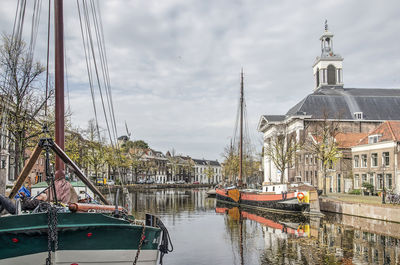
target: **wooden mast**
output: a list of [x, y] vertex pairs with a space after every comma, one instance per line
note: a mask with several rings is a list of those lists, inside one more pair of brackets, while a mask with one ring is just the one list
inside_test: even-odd
[[241, 187], [243, 182], [242, 183], [243, 171], [243, 104], [244, 100], [243, 85], [243, 70], [242, 68], [241, 75], [241, 81], [240, 100], [240, 132], [239, 151], [239, 173], [238, 186]]
[[[64, 83], [64, 47], [63, 42], [64, 38], [63, 29], [63, 0], [54, 0], [54, 8], [55, 12], [54, 16], [55, 22], [55, 141], [58, 146], [64, 151]], [[65, 166], [62, 160], [57, 156], [55, 165], [56, 169], [56, 175], [55, 173], [56, 180], [66, 177], [64, 172]]]

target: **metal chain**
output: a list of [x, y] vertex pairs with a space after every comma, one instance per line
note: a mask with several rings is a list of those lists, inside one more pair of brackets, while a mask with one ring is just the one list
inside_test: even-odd
[[47, 217], [48, 215], [48, 256], [46, 260], [46, 265], [51, 265], [51, 235], [50, 231], [51, 227], [51, 215], [48, 207]]
[[142, 226], [143, 227], [141, 237], [138, 248], [133, 265], [136, 265], [138, 259], [142, 246], [143, 243], [145, 238], [145, 224], [143, 221]]
[[48, 256], [46, 260], [46, 265], [50, 265], [52, 264], [51, 260], [52, 244], [54, 247], [54, 252], [57, 251], [58, 247], [58, 237], [57, 228], [58, 224], [57, 213], [58, 210], [56, 206], [47, 205], [48, 225]]

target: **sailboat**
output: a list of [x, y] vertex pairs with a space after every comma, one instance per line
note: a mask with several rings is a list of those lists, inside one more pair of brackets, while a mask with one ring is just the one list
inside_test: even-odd
[[216, 197], [217, 201], [228, 203], [237, 206], [260, 209], [265, 209], [273, 211], [294, 212], [306, 212], [310, 209], [308, 193], [296, 191], [290, 191], [287, 184], [282, 183], [272, 184], [263, 183], [262, 190], [250, 189], [245, 189], [243, 183], [243, 151], [244, 147], [243, 134], [244, 92], [243, 69], [241, 75], [240, 98], [240, 103], [239, 107], [240, 111], [239, 128], [240, 132], [239, 137], [239, 168], [238, 177], [236, 185], [229, 187], [220, 187], [216, 188]]
[[[56, 123], [55, 142], [50, 138], [41, 138], [30, 158], [25, 165], [9, 195], [10, 199], [14, 197], [22, 185], [42, 151], [45, 151], [46, 159], [46, 174], [50, 183], [49, 188], [53, 197], [53, 202], [42, 202], [31, 212], [22, 212], [18, 207], [19, 203], [17, 200], [17, 214], [0, 216], [0, 264], [125, 264], [156, 264], [159, 257], [162, 264], [162, 256], [170, 251], [168, 245], [170, 241], [168, 232], [161, 220], [154, 216], [147, 214], [144, 221], [137, 220], [118, 204], [118, 191], [115, 205], [111, 205], [107, 200], [63, 150], [64, 142], [64, 94], [63, 15], [63, 0], [54, 0], [55, 32], [55, 47]], [[100, 199], [103, 204], [88, 204], [72, 203], [66, 206], [57, 202], [55, 182], [64, 179], [64, 163]], [[50, 171], [50, 163], [49, 156], [51, 150], [56, 156], [56, 177]]]

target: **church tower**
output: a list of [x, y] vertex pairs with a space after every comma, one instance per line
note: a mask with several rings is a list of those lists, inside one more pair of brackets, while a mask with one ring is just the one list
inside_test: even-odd
[[315, 80], [315, 84], [314, 91], [324, 86], [335, 87], [343, 87], [343, 77], [342, 66], [343, 58], [339, 55], [333, 52], [333, 35], [328, 29], [328, 25], [326, 20], [325, 23], [325, 30], [320, 38], [321, 44], [321, 56], [317, 57], [313, 65], [313, 72]]

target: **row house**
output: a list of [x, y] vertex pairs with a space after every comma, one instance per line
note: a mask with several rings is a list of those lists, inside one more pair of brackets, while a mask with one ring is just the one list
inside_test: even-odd
[[204, 184], [216, 184], [221, 182], [222, 180], [222, 168], [220, 163], [216, 160], [215, 161], [202, 159], [193, 159], [194, 163], [194, 170], [195, 174], [194, 177], [194, 181], [197, 182]]
[[[326, 26], [325, 30], [320, 38], [321, 46], [321, 55], [316, 58], [313, 65], [314, 83], [313, 92], [305, 97], [292, 107], [283, 115], [261, 115], [258, 125], [258, 131], [263, 134], [263, 140], [264, 150], [268, 150], [275, 137], [283, 135], [288, 141], [293, 138], [297, 143], [304, 143], [315, 127], [325, 122], [338, 122], [339, 132], [346, 134], [368, 133], [376, 128], [385, 121], [400, 121], [400, 111], [393, 111], [400, 106], [400, 89], [389, 89], [345, 88], [343, 78], [343, 57], [333, 51], [333, 35]], [[264, 182], [280, 182], [281, 174], [284, 174], [284, 182], [307, 182], [315, 186], [319, 189], [323, 189], [323, 182], [321, 168], [314, 154], [306, 149], [302, 149], [297, 152], [295, 161], [290, 164], [285, 172], [280, 172], [275, 165], [270, 157], [265, 153], [263, 158], [264, 176]], [[346, 150], [341, 150], [346, 160], [341, 158], [338, 165], [341, 169], [335, 171], [335, 165], [331, 166], [330, 177], [325, 180], [329, 182], [327, 186], [333, 192], [342, 192], [349, 189], [349, 181], [351, 169], [347, 170], [351, 155], [351, 148], [347, 146]]]
[[193, 181], [194, 174], [194, 170], [193, 166], [194, 164], [192, 160], [189, 156], [174, 155], [173, 157], [170, 153], [171, 152], [167, 152], [166, 156], [168, 159], [168, 164], [167, 179], [168, 181], [189, 183]]
[[384, 187], [388, 190], [395, 190], [396, 192], [400, 192], [400, 172], [399, 170], [400, 158], [399, 154], [400, 150], [400, 121], [387, 121], [372, 131], [357, 145], [352, 148], [354, 182], [354, 189], [361, 189], [363, 183], [369, 183], [373, 185], [375, 191], [381, 191]]

